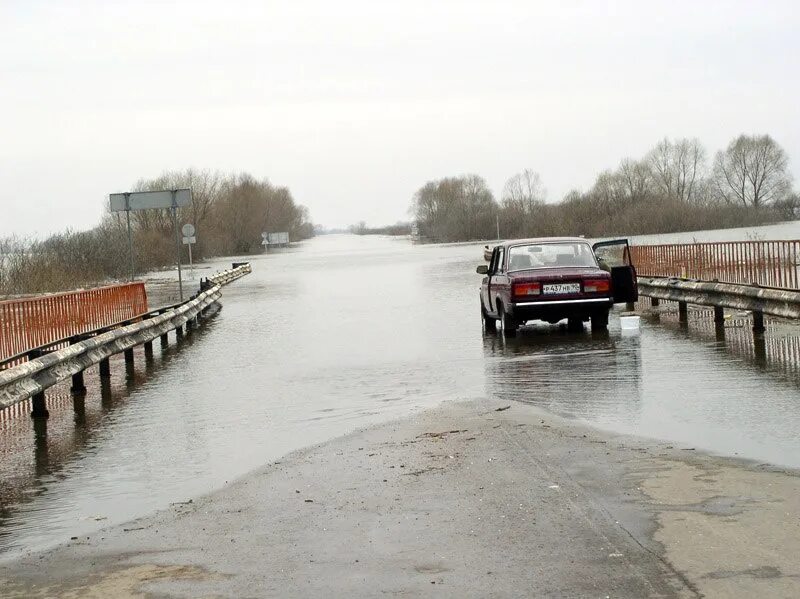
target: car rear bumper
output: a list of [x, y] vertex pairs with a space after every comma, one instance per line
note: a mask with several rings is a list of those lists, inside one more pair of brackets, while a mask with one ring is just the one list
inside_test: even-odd
[[607, 297], [603, 298], [588, 298], [545, 300], [513, 303], [511, 313], [514, 318], [521, 321], [528, 320], [559, 320], [565, 318], [577, 318], [588, 319], [592, 313], [610, 309], [613, 305], [613, 298]]
[[573, 306], [584, 305], [591, 306], [606, 305], [611, 306], [614, 301], [610, 298], [581, 298], [577, 299], [547, 300], [528, 302], [520, 302], [512, 304], [516, 307], [525, 308], [544, 306], [552, 306], [556, 305], [567, 306]]

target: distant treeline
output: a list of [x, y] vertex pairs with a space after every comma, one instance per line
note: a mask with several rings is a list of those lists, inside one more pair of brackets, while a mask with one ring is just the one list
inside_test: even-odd
[[[195, 224], [197, 241], [192, 251], [196, 258], [254, 253], [261, 250], [262, 232], [289, 232], [292, 242], [313, 236], [314, 230], [307, 209], [295, 202], [288, 188], [275, 186], [266, 180], [258, 180], [248, 174], [226, 175], [213, 172], [190, 170], [166, 173], [154, 179], [142, 179], [133, 186], [132, 191], [193, 188], [193, 204], [178, 210], [178, 226], [188, 223]], [[0, 239], [0, 295], [47, 292], [97, 284], [105, 281], [126, 279], [129, 271], [127, 225], [124, 213], [107, 212], [98, 226], [88, 231], [68, 231], [40, 240], [14, 238]], [[171, 213], [168, 209], [131, 212], [135, 254], [135, 267], [140, 273], [175, 263], [176, 243]]]
[[402, 236], [411, 234], [411, 224], [406, 222], [399, 222], [392, 225], [377, 227], [368, 227], [364, 221], [358, 223], [349, 227], [348, 231], [353, 234], [360, 235], [381, 235]]
[[753, 136], [741, 135], [716, 155], [710, 166], [705, 149], [697, 139], [662, 140], [641, 159], [624, 159], [616, 169], [602, 172], [588, 191], [571, 190], [559, 203], [547, 203], [545, 189], [538, 172], [525, 170], [508, 179], [499, 202], [479, 175], [449, 177], [427, 183], [414, 194], [411, 210], [422, 238], [432, 241], [458, 241], [496, 238], [498, 226], [501, 238], [514, 238], [559, 235], [583, 235], [590, 237], [674, 232], [755, 225], [800, 218], [800, 196], [792, 190], [787, 153], [768, 135]]

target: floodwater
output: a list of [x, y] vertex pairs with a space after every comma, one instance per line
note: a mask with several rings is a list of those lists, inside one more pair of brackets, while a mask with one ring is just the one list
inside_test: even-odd
[[[113, 380], [101, 387], [95, 368], [87, 372], [89, 391], [84, 400], [74, 404], [65, 385], [49, 392], [50, 420], [35, 424], [24, 413], [0, 415], [0, 559], [9, 559], [23, 551], [45, 548], [204, 494], [290, 452], [377, 422], [406, 415], [444, 401], [487, 397], [531, 403], [548, 411], [610, 430], [672, 441], [679, 446], [800, 468], [800, 327], [772, 322], [764, 340], [754, 345], [746, 318], [729, 318], [724, 331], [716, 330], [708, 313], [692, 313], [688, 327], [681, 325], [668, 305], [658, 317], [643, 319], [640, 335], [624, 336], [614, 315], [608, 334], [570, 333], [555, 325], [526, 327], [515, 340], [481, 332], [478, 300], [479, 275], [474, 272], [482, 257], [479, 245], [413, 246], [406, 240], [377, 237], [324, 236], [291, 249], [252, 258], [253, 273], [224, 289], [222, 309], [198, 331], [160, 352], [158, 342], [152, 363], [137, 352], [135, 369], [127, 371], [121, 359], [112, 360]], [[227, 261], [203, 265], [197, 276], [229, 266]]]
[[800, 221], [788, 221], [770, 225], [725, 229], [646, 235], [633, 236], [629, 237], [631, 243], [638, 245], [649, 245], [682, 243], [694, 243], [728, 241], [794, 240], [800, 239]]

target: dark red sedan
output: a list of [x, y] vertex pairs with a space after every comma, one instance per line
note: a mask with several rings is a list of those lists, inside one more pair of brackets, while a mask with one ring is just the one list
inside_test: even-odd
[[501, 321], [504, 335], [514, 336], [518, 327], [529, 320], [542, 320], [553, 324], [567, 318], [570, 329], [581, 328], [590, 319], [593, 331], [607, 329], [609, 311], [614, 303], [624, 303], [636, 301], [638, 294], [635, 269], [631, 262], [628, 240], [615, 240], [591, 244], [582, 238], [539, 238], [504, 242], [493, 248], [488, 266], [480, 265], [476, 272], [485, 275], [481, 288], [481, 313], [487, 330], [495, 330], [497, 321]]

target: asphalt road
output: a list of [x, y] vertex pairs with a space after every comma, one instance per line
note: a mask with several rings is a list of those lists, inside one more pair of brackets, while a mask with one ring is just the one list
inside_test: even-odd
[[43, 554], [32, 554], [0, 568], [4, 597], [365, 597], [390, 596], [495, 597], [795, 597], [800, 595], [800, 533], [800, 480], [795, 473], [701, 455], [688, 449], [596, 432], [515, 403], [474, 402], [444, 405], [403, 420], [372, 428], [290, 455], [203, 498], [191, 498], [160, 513], [80, 539]]

